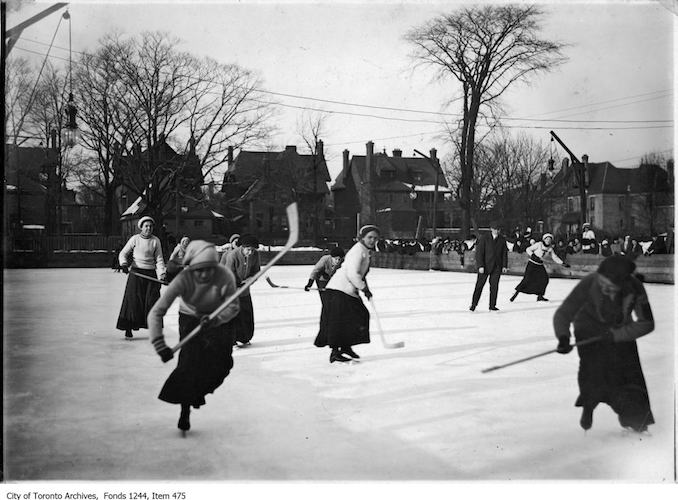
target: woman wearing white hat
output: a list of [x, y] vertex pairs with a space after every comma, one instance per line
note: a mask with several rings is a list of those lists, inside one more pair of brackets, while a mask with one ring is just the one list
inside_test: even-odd
[[330, 363], [351, 361], [344, 354], [354, 358], [360, 358], [352, 349], [353, 345], [370, 342], [369, 329], [370, 314], [357, 293], [361, 290], [368, 300], [373, 296], [365, 280], [370, 266], [370, 257], [375, 248], [380, 232], [376, 226], [366, 225], [361, 228], [359, 234], [360, 239], [346, 254], [343, 264], [332, 276], [326, 286], [322, 306], [319, 332], [314, 342], [317, 347], [329, 346], [331, 348]]
[[129, 274], [116, 328], [125, 331], [125, 337], [130, 340], [133, 336], [132, 331], [141, 328], [148, 328], [147, 321], [147, 314], [160, 296], [160, 284], [151, 280], [145, 279], [136, 275], [138, 274], [163, 280], [167, 277], [160, 239], [152, 234], [155, 223], [154, 219], [149, 216], [144, 216], [138, 221], [139, 233], [131, 237], [119, 253], [119, 264], [124, 273], [129, 273], [130, 268], [137, 274]]
[[203, 329], [181, 349], [177, 366], [167, 379], [158, 398], [169, 403], [182, 405], [178, 426], [183, 432], [190, 429], [190, 407], [198, 408], [205, 404], [205, 395], [212, 392], [221, 385], [233, 366], [232, 350], [234, 334], [233, 321], [239, 311], [239, 301], [234, 301], [210, 322], [208, 316], [236, 292], [235, 276], [229, 270], [219, 264], [217, 250], [213, 244], [200, 240], [189, 242], [183, 261], [185, 267], [170, 284], [163, 295], [152, 308], [148, 316], [151, 342], [162, 361], [166, 362], [173, 358], [172, 350], [165, 343], [163, 333], [163, 318], [176, 298], [180, 297], [179, 314], [179, 334], [181, 340], [202, 322]]
[[553, 250], [553, 236], [549, 233], [545, 233], [542, 237], [541, 241], [535, 243], [527, 248], [526, 252], [529, 258], [522, 281], [516, 286], [514, 295], [510, 299], [511, 303], [515, 300], [519, 293], [532, 294], [537, 295], [537, 301], [549, 301], [544, 296], [545, 291], [549, 281], [549, 277], [544, 266], [543, 259], [549, 254], [552, 260], [557, 263], [566, 267], [570, 266], [564, 263]]

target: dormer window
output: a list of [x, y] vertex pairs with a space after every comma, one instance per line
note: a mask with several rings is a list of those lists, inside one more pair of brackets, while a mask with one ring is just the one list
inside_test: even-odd
[[413, 170], [412, 173], [413, 180], [417, 183], [421, 183], [423, 179], [423, 172], [420, 170]]

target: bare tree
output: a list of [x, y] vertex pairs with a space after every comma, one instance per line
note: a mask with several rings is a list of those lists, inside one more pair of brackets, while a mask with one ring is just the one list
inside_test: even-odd
[[5, 70], [5, 98], [4, 102], [5, 110], [5, 119], [4, 128], [7, 142], [17, 145], [21, 145], [31, 138], [30, 134], [26, 132], [29, 125], [24, 122], [28, 111], [30, 97], [36, 78], [33, 70], [27, 60], [22, 58], [12, 58], [7, 60]]
[[474, 159], [478, 118], [482, 111], [496, 102], [509, 86], [518, 81], [527, 79], [531, 74], [549, 70], [565, 60], [561, 53], [564, 44], [539, 39], [540, 21], [543, 13], [537, 6], [523, 5], [483, 5], [463, 8], [451, 14], [440, 16], [422, 26], [409, 31], [404, 38], [414, 45], [414, 58], [422, 63], [433, 67], [438, 78], [442, 80], [452, 77], [461, 84], [463, 112], [459, 133], [459, 158], [460, 174], [458, 196], [463, 213], [462, 230], [468, 233], [471, 222], [472, 198], [471, 190], [474, 176]]
[[[235, 65], [224, 65], [208, 59], [198, 59], [178, 49], [179, 40], [161, 32], [147, 32], [135, 38], [125, 39], [118, 35], [110, 35], [101, 40], [101, 46], [96, 52], [83, 56], [78, 79], [82, 98], [83, 144], [99, 158], [99, 176], [90, 178], [101, 186], [108, 213], [112, 214], [113, 194], [118, 185], [124, 185], [127, 191], [141, 198], [160, 225], [172, 199], [181, 196], [199, 200], [203, 198], [200, 188], [204, 177], [220, 167], [225, 162], [228, 146], [239, 147], [266, 136], [269, 130], [266, 124], [271, 109], [266, 100], [257, 96], [260, 83], [251, 73]], [[162, 142], [170, 143], [179, 155], [169, 162], [159, 156]], [[199, 163], [196, 171], [188, 171], [188, 158]], [[105, 227], [112, 225], [112, 218], [108, 215]]]
[[328, 115], [323, 113], [308, 113], [304, 112], [297, 122], [298, 132], [311, 156], [312, 168], [312, 207], [313, 219], [312, 223], [313, 231], [313, 240], [316, 245], [319, 243], [319, 222], [325, 218], [319, 215], [319, 207], [324, 197], [325, 190], [321, 188], [324, 179], [318, 176], [325, 162], [325, 157], [324, 146], [321, 139], [326, 133]]

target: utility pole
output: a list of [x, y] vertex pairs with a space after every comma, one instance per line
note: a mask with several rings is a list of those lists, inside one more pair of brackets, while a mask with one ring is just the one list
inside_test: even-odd
[[578, 159], [574, 154], [553, 131], [550, 131], [550, 135], [559, 143], [568, 154], [571, 160], [577, 180], [580, 198], [580, 228], [587, 220], [587, 198], [586, 189], [588, 185], [588, 155], [582, 155], [583, 162]]
[[432, 239], [436, 237], [437, 223], [437, 207], [439, 184], [439, 167], [437, 162], [434, 162], [432, 158], [426, 155], [415, 149], [414, 151], [418, 154], [427, 159], [431, 165], [434, 169], [435, 173], [435, 182], [433, 198], [432, 203]]

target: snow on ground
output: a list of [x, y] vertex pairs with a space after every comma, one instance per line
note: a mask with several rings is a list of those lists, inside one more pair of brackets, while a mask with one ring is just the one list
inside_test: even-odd
[[[593, 428], [585, 433], [579, 426], [579, 409], [575, 408], [577, 356], [553, 354], [483, 375], [480, 370], [556, 348], [551, 316], [577, 280], [553, 279], [546, 294], [552, 301], [538, 304], [533, 296], [520, 296], [513, 304], [508, 301], [519, 276], [503, 276], [500, 283], [499, 312], [487, 311], [489, 284], [475, 313], [468, 310], [476, 276], [466, 273], [372, 269], [368, 277], [387, 342], [405, 341], [403, 349], [384, 349], [372, 321], [372, 343], [355, 347], [362, 360], [348, 364], [329, 363], [329, 349], [313, 347], [320, 309], [318, 292], [271, 288], [263, 279], [252, 287], [257, 330], [251, 346], [234, 351], [235, 367], [222, 387], [207, 397], [207, 405], [192, 413], [192, 428], [185, 439], [176, 428], [179, 407], [159, 401], [156, 396], [175, 363], [162, 364], [142, 329], [130, 343], [114, 327], [127, 277], [107, 269], [5, 270], [4, 374], [5, 480], [404, 480], [517, 480], [566, 479], [674, 482], [674, 286], [647, 284], [657, 329], [637, 342], [657, 423], [641, 435], [622, 430], [607, 405], [595, 411]], [[276, 284], [303, 287], [311, 266], [279, 266], [268, 273]], [[176, 303], [165, 322], [169, 345], [177, 343]]]

